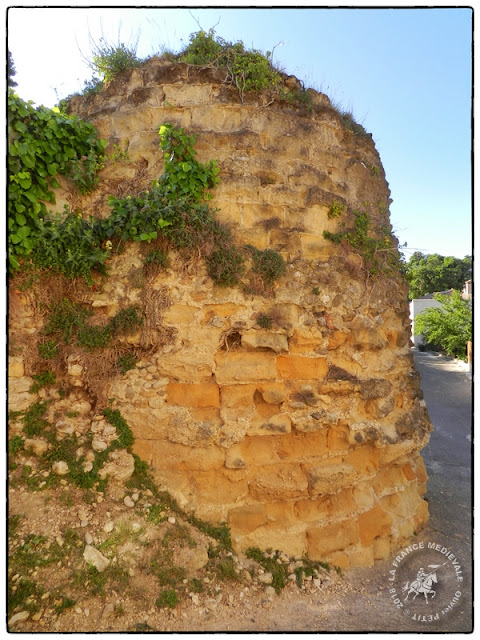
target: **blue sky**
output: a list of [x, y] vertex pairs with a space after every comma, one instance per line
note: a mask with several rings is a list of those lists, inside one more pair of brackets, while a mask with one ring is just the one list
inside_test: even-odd
[[353, 112], [357, 120], [372, 134], [383, 163], [391, 191], [391, 222], [401, 243], [407, 242], [406, 259], [414, 250], [462, 257], [471, 253], [471, 169], [472, 13], [470, 9], [438, 8], [402, 9], [322, 8], [234, 9], [220, 6], [212, 9], [128, 8], [35, 8], [10, 9], [8, 13], [8, 45], [15, 62], [18, 95], [51, 107], [61, 98], [80, 90], [92, 73], [83, 58], [91, 52], [89, 37], [95, 42], [103, 35], [111, 42], [134, 42], [139, 35], [137, 53], [142, 57], [161, 51], [162, 45], [176, 52], [188, 42], [189, 34], [199, 30], [196, 19], [205, 30], [215, 26], [217, 35], [231, 41], [242, 40], [246, 46], [274, 52], [274, 62], [289, 73], [297, 75], [305, 84], [325, 93], [338, 105]]

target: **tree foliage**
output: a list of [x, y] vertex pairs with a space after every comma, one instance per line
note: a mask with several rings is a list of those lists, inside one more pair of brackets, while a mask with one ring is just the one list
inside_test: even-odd
[[15, 74], [16, 76], [16, 71], [14, 63], [13, 57], [10, 51], [8, 51], [7, 72], [8, 70], [8, 87], [16, 87], [17, 83], [14, 79]]
[[470, 256], [466, 256], [462, 259], [449, 256], [445, 257], [438, 254], [424, 254], [420, 252], [415, 252], [406, 264], [406, 275], [409, 286], [409, 299], [418, 298], [431, 293], [440, 292], [452, 289], [462, 290], [466, 280], [470, 279], [472, 275], [472, 260]]
[[454, 291], [449, 295], [437, 294], [434, 299], [441, 303], [441, 307], [433, 307], [425, 310], [418, 315], [415, 320], [415, 333], [420, 336], [422, 333], [428, 343], [439, 345], [450, 355], [465, 359], [467, 342], [472, 339], [472, 310], [470, 301], [462, 298], [460, 291]]

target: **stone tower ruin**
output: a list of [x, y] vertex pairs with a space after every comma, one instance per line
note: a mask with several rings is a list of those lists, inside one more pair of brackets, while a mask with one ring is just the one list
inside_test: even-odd
[[[109, 262], [109, 278], [82, 300], [100, 317], [111, 318], [125, 301], [142, 306], [150, 331], [170, 337], [143, 351], [134, 369], [109, 381], [105, 393], [128, 423], [136, 439], [132, 450], [150, 465], [156, 479], [182, 506], [213, 523], [227, 522], [237, 551], [256, 546], [327, 561], [343, 568], [371, 565], [408, 541], [428, 516], [425, 467], [419, 452], [427, 443], [430, 426], [410, 351], [407, 288], [395, 265], [399, 255], [389, 222], [390, 191], [371, 135], [355, 135], [324, 95], [310, 90], [310, 107], [254, 97], [242, 101], [235, 87], [223, 84], [220, 72], [154, 59], [136, 69], [120, 74], [97, 96], [72, 98], [69, 111], [92, 123], [110, 146], [126, 148], [130, 162], [107, 164], [96, 191], [78, 197], [63, 180], [55, 208], [79, 207], [85, 215], [109, 216], [108, 196], [143, 190], [164, 171], [157, 130], [165, 122], [196, 135], [199, 160], [218, 160], [221, 180], [210, 201], [219, 220], [229, 224], [237, 245], [278, 252], [286, 265], [285, 273], [268, 288], [215, 286], [202, 260], [193, 254], [187, 262], [172, 252], [169, 265], [152, 279], [142, 280], [142, 247], [132, 242]], [[76, 391], [92, 394], [81, 358], [71, 354], [64, 370], [65, 378]], [[12, 319], [33, 334], [42, 326], [25, 293], [18, 293], [18, 314]], [[20, 358], [12, 358], [13, 402], [23, 403], [20, 380], [31, 374]], [[141, 347], [146, 335], [139, 332], [125, 339], [134, 347]]]

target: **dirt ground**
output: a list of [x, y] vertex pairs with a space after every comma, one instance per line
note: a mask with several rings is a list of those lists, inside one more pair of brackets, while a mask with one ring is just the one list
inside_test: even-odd
[[[339, 607], [346, 595], [355, 591], [350, 581], [335, 571], [319, 567], [314, 575], [295, 577], [294, 564], [301, 565], [303, 560], [283, 557], [281, 562], [292, 571], [284, 589], [277, 594], [261, 565], [241, 554], [224, 551], [216, 558], [209, 558], [207, 550], [215, 541], [166, 508], [157, 522], [147, 517], [150, 496], [139, 495], [134, 507], [127, 507], [123, 501], [99, 494], [88, 504], [82, 501], [83, 491], [67, 484], [52, 490], [30, 491], [23, 486], [11, 487], [9, 495], [9, 522], [11, 526], [8, 567], [10, 594], [9, 629], [22, 632], [156, 631], [313, 630], [322, 628], [320, 607]], [[101, 572], [89, 566], [83, 555], [88, 542], [101, 550], [111, 564]], [[174, 587], [178, 595], [176, 606], [161, 606], [159, 596]], [[21, 601], [19, 594], [26, 585], [25, 597]], [[177, 567], [187, 568], [184, 572], [174, 574]]]
[[[18, 632], [255, 632], [387, 631], [419, 630], [419, 623], [402, 617], [389, 600], [387, 576], [390, 560], [372, 567], [343, 573], [317, 566], [310, 576], [308, 570], [299, 573], [298, 566], [309, 567], [301, 558], [288, 558], [280, 554], [271, 554], [277, 563], [285, 567], [285, 588], [275, 591], [264, 567], [244, 555], [222, 550], [216, 557], [214, 540], [166, 506], [157, 520], [150, 518], [152, 497], [141, 492], [127, 492], [136, 499], [134, 506], [127, 506], [121, 497], [98, 494], [86, 504], [84, 491], [66, 483], [59, 488], [31, 492], [22, 485], [11, 487], [9, 497], [10, 546], [9, 551], [9, 629]], [[422, 631], [468, 630], [469, 609], [466, 600], [451, 614], [447, 626], [444, 620], [423, 626]], [[101, 572], [88, 564], [83, 555], [89, 542], [101, 551], [111, 564]], [[178, 596], [178, 602], [162, 601], [162, 593], [174, 590]], [[23, 599], [17, 594], [27, 587]], [[427, 529], [419, 538], [430, 535]]]

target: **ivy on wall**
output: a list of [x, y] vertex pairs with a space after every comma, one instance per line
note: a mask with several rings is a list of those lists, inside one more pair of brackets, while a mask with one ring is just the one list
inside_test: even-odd
[[59, 174], [71, 177], [78, 190], [82, 193], [92, 190], [98, 182], [97, 171], [103, 167], [106, 140], [100, 140], [94, 127], [78, 118], [61, 113], [58, 108], [34, 107], [32, 101], [25, 102], [9, 88], [8, 97], [8, 247], [10, 267], [15, 268], [19, 266], [19, 258], [30, 254], [40, 233], [39, 222], [47, 216], [46, 203], [55, 203], [54, 188], [60, 187], [55, 177]]
[[[197, 160], [195, 148], [196, 137], [168, 123], [159, 127], [160, 145], [164, 155], [164, 172], [145, 192], [120, 198], [112, 196], [108, 199], [112, 210], [107, 219], [87, 218], [66, 208], [63, 214], [48, 214], [43, 200], [54, 203], [55, 199], [52, 189], [59, 185], [54, 177], [58, 173], [69, 174], [81, 192], [93, 189], [98, 181], [97, 172], [103, 165], [105, 157], [93, 152], [105, 150], [105, 142], [98, 139], [92, 126], [76, 118], [72, 119], [54, 110], [36, 109], [12, 95], [12, 113], [18, 113], [18, 118], [12, 118], [9, 124], [12, 130], [9, 158], [10, 175], [9, 204], [10, 245], [11, 265], [16, 268], [19, 256], [29, 256], [33, 264], [62, 274], [69, 278], [83, 277], [89, 286], [94, 284], [92, 270], [106, 274], [106, 263], [114, 251], [121, 251], [126, 241], [149, 242], [165, 238], [170, 246], [186, 256], [196, 253], [205, 259], [209, 274], [218, 286], [234, 286], [240, 282], [249, 252], [235, 246], [230, 228], [218, 221], [208, 203], [212, 196], [210, 192], [218, 183], [220, 169], [215, 159], [203, 164]], [[284, 272], [282, 256], [270, 249], [265, 256], [258, 250], [253, 257], [253, 269], [257, 272], [264, 257], [268, 267], [274, 257], [279, 264], [274, 271], [265, 267], [261, 275], [267, 288]], [[15, 130], [23, 135], [16, 137]]]

